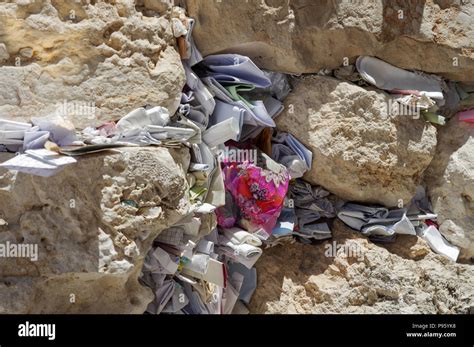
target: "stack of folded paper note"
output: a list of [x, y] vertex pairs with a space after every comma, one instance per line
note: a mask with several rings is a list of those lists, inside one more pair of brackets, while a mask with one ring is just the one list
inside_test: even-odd
[[[208, 314], [248, 313], [247, 307], [257, 286], [257, 271], [254, 265], [262, 255], [262, 248], [278, 246], [285, 247], [294, 242], [319, 243], [332, 237], [331, 226], [335, 216], [357, 232], [375, 242], [394, 242], [399, 234], [417, 236], [426, 240], [434, 251], [456, 261], [460, 249], [449, 244], [437, 229], [436, 218], [423, 189], [419, 188], [411, 204], [405, 208], [389, 208], [339, 200], [321, 187], [311, 185], [302, 178], [313, 166], [313, 152], [290, 133], [277, 131], [275, 119], [284, 109], [283, 102], [291, 89], [290, 76], [276, 72], [263, 71], [248, 57], [236, 54], [219, 54], [202, 57], [191, 36], [196, 21], [185, 16], [185, 11], [175, 7], [171, 13], [172, 28], [187, 79], [175, 113], [159, 105], [148, 105], [125, 111], [118, 121], [110, 120], [100, 126], [92, 125], [78, 132], [70, 121], [57, 114], [31, 118], [32, 123], [0, 119], [0, 151], [15, 152], [0, 167], [29, 174], [49, 177], [88, 155], [99, 152], [103, 155], [120, 152], [121, 147], [160, 146], [186, 148], [190, 157], [186, 185], [190, 206], [187, 216], [158, 235], [144, 261], [141, 282], [153, 290], [154, 299], [147, 308], [147, 313]], [[474, 92], [454, 82], [447, 83], [436, 76], [403, 70], [373, 57], [358, 57], [355, 66], [340, 67], [333, 72], [325, 70], [320, 73], [366, 86], [370, 85], [388, 92], [396, 103], [422, 114], [425, 120], [440, 125], [464, 102], [459, 121], [473, 122], [474, 114], [466, 105], [473, 100]], [[121, 205], [136, 209], [139, 204], [132, 200], [121, 200]]]

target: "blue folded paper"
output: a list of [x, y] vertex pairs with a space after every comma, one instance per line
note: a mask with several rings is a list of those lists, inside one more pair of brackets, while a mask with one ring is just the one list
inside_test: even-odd
[[279, 132], [272, 140], [273, 144], [272, 153], [272, 158], [286, 166], [290, 171], [291, 178], [298, 178], [303, 176], [306, 171], [311, 170], [312, 164], [312, 152], [309, 150], [293, 136], [289, 133]]
[[268, 113], [263, 102], [261, 101], [254, 101], [251, 105], [247, 105], [244, 101], [238, 101], [234, 100], [228, 90], [224, 87], [213, 77], [202, 78], [203, 81], [215, 95], [217, 99], [230, 105], [238, 107], [241, 111], [240, 111], [244, 116], [243, 123], [248, 125], [255, 126], [276, 127], [275, 123]]
[[212, 55], [204, 58], [203, 62], [208, 70], [208, 76], [216, 79], [219, 83], [226, 84], [245, 84], [252, 85], [259, 88], [267, 88], [271, 86], [271, 80], [253, 63], [249, 57], [236, 54], [220, 54], [218, 55]]

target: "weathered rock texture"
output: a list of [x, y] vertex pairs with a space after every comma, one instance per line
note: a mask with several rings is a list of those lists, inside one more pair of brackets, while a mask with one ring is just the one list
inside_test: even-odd
[[[276, 247], [265, 251], [257, 263], [258, 279], [258, 287], [250, 305], [251, 313], [430, 313], [467, 313], [474, 304], [474, 267], [455, 263], [441, 256], [433, 254], [423, 240], [412, 236], [398, 236], [396, 244], [383, 246], [375, 245], [346, 227], [341, 222], [336, 221], [333, 229], [334, 239], [317, 246], [298, 244]], [[334, 254], [327, 249], [334, 242], [342, 247]]]
[[435, 211], [438, 215], [441, 233], [452, 243], [462, 248], [461, 257], [466, 258], [474, 257], [474, 125], [459, 122], [457, 118], [450, 120], [448, 125], [439, 131], [439, 142], [435, 157], [427, 173], [426, 179], [430, 197]]
[[[0, 3], [0, 116], [12, 119], [27, 120], [32, 116], [41, 116], [54, 112], [62, 104], [66, 102], [77, 106], [66, 115], [79, 128], [100, 123], [112, 119], [118, 119], [134, 108], [148, 104], [165, 106], [174, 114], [178, 106], [185, 79], [179, 55], [174, 47], [175, 41], [167, 17], [147, 17], [135, 9], [134, 0], [105, 2], [40, 0], [17, 0]], [[84, 111], [81, 106], [95, 107], [95, 113]]]
[[[39, 257], [37, 262], [22, 258], [2, 258], [0, 265], [0, 313], [143, 313], [153, 297], [151, 291], [138, 284], [138, 279], [145, 256], [159, 232], [181, 219], [190, 210], [185, 173], [189, 164], [188, 150], [141, 149], [123, 149], [121, 154], [101, 155], [80, 159], [78, 163], [50, 178], [44, 178], [0, 169], [0, 217], [5, 225], [0, 226], [0, 242], [39, 244]], [[1, 154], [0, 160], [4, 161], [9, 154]], [[71, 303], [71, 294], [75, 295], [75, 303]]]
[[290, 132], [306, 145], [313, 153], [313, 168], [305, 175], [305, 179], [314, 184], [321, 185], [343, 199], [394, 206], [398, 205], [400, 198], [407, 204], [413, 196], [425, 170], [432, 160], [436, 145], [436, 127], [420, 119], [415, 119], [411, 116], [394, 116], [389, 114], [389, 96], [379, 91], [368, 91], [351, 83], [343, 82], [330, 77], [313, 76], [302, 78], [296, 81], [294, 89], [285, 101], [286, 109], [276, 120], [279, 129]]
[[226, 1], [186, 0], [188, 11], [198, 22], [195, 32], [196, 41], [204, 55], [220, 52], [236, 52], [251, 56], [260, 66], [268, 69], [294, 73], [314, 73], [323, 68], [334, 68], [344, 64], [344, 57], [353, 62], [360, 55], [373, 55], [397, 66], [441, 74], [459, 80], [474, 80], [474, 3], [469, 1], [449, 0], [422, 0], [410, 1], [394, 0], [360, 1], [268, 0], [260, 1], [230, 0]]
[[[0, 170], [0, 242], [39, 244], [39, 260], [3, 259], [0, 263], [0, 313], [142, 313], [154, 295], [137, 281], [147, 251], [159, 232], [182, 218], [189, 210], [185, 174], [189, 160], [187, 150], [145, 149], [121, 149], [122, 154], [89, 156], [50, 179]], [[119, 118], [134, 108], [147, 104], [167, 106], [172, 114], [176, 110], [185, 78], [166, 12], [168, 5], [160, 0], [91, 1], [19, 0], [0, 2], [0, 118], [23, 120], [55, 112], [59, 103], [93, 107], [95, 114], [67, 110], [67, 117], [79, 128]], [[474, 81], [474, 4], [452, 0], [397, 1], [229, 0], [181, 0], [197, 20], [195, 38], [204, 55], [224, 51], [249, 54], [261, 67], [300, 74], [343, 65], [345, 56], [352, 63], [358, 55], [374, 55], [400, 67], [423, 70], [460, 80]], [[288, 100], [286, 111], [278, 120], [279, 127], [294, 134], [314, 152], [314, 168], [305, 178], [347, 199], [389, 205], [408, 202], [431, 162], [426, 181], [436, 212], [440, 214], [441, 231], [454, 243], [463, 247], [463, 256], [472, 256], [473, 229], [473, 132], [453, 121], [439, 135], [435, 161], [436, 128], [419, 120], [404, 117], [388, 118], [386, 95], [325, 77], [301, 78]], [[401, 236], [395, 244], [383, 247], [375, 245], [336, 222], [333, 230], [337, 244], [348, 245], [362, 253], [348, 257], [340, 252], [333, 258], [325, 256], [325, 245], [294, 245], [267, 250], [257, 264], [259, 285], [251, 306], [252, 312], [285, 313], [360, 313], [464, 313], [473, 304], [474, 272], [471, 266], [455, 264], [432, 253], [422, 240]], [[0, 161], [8, 160], [9, 154], [0, 154]]]

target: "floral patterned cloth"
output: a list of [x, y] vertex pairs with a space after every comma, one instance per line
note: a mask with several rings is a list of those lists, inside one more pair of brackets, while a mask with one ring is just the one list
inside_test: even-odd
[[285, 197], [287, 193], [290, 178], [286, 168], [282, 165], [275, 162], [264, 153], [258, 152], [257, 157], [257, 163], [247, 161], [241, 162], [231, 162], [224, 159], [221, 164], [223, 169], [224, 178], [224, 182], [226, 190], [226, 205], [217, 210], [217, 216], [218, 224], [222, 227], [229, 228], [236, 224], [250, 232], [254, 232], [262, 229], [270, 236], [282, 209]]

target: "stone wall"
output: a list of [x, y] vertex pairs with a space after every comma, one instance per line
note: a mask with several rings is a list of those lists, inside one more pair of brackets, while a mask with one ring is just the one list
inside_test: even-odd
[[417, 0], [411, 1], [395, 0], [341, 1], [331, 0], [271, 0], [257, 1], [235, 0], [224, 1], [186, 0], [189, 14], [197, 19], [195, 34], [196, 41], [204, 55], [225, 51], [249, 55], [262, 67], [289, 73], [315, 73], [324, 68], [332, 69], [341, 66], [346, 58], [353, 63], [359, 55], [376, 56], [399, 67], [435, 73], [457, 80], [474, 80], [474, 4], [458, 0]]
[[[157, 234], [186, 215], [189, 206], [186, 176], [189, 159], [188, 150], [130, 149], [113, 154], [88, 156], [52, 178], [42, 178], [0, 169], [0, 241], [39, 243], [39, 262], [16, 258], [0, 262], [0, 313], [142, 313], [153, 297], [151, 291], [137, 283], [143, 260]], [[164, 3], [158, 0], [91, 1], [19, 0], [0, 2], [0, 118], [24, 120], [53, 113], [61, 103], [94, 105], [94, 113], [68, 112], [68, 117], [78, 129], [120, 118], [134, 108], [148, 104], [166, 106], [172, 114], [177, 108], [185, 78]], [[474, 254], [474, 169], [473, 128], [452, 119], [444, 129], [413, 119], [392, 119], [385, 113], [386, 95], [327, 77], [303, 76], [294, 80], [294, 89], [286, 101], [286, 109], [276, 122], [281, 129], [290, 131], [314, 152], [313, 170], [304, 178], [346, 199], [395, 206], [400, 199], [408, 203], [418, 184], [426, 184], [445, 237], [462, 248], [461, 259], [467, 263]], [[270, 0], [258, 1], [231, 0], [182, 0], [197, 22], [195, 38], [204, 55], [223, 51], [250, 55], [260, 67], [296, 74], [313, 73], [352, 62], [360, 55], [374, 55], [400, 67], [435, 73], [457, 80], [474, 82], [474, 5], [446, 0], [405, 2], [380, 0], [358, 5], [355, 1]], [[324, 256], [325, 245], [289, 245], [267, 250], [258, 263], [259, 286], [250, 308], [254, 313], [464, 313], [474, 302], [472, 265], [452, 263], [432, 253], [422, 240], [402, 236], [394, 246], [376, 246], [336, 222], [334, 232], [337, 244], [354, 244], [363, 254], [358, 260], [341, 251], [333, 257]], [[127, 204], [127, 200], [138, 202], [138, 208]], [[1, 162], [12, 154], [0, 154]]]
[[[133, 109], [149, 104], [167, 107], [172, 115], [177, 110], [185, 78], [179, 55], [174, 47], [175, 42], [169, 20], [164, 16], [146, 16], [135, 8], [134, 1], [81, 1], [19, 0], [0, 3], [0, 117], [27, 121], [32, 116], [45, 116], [55, 111], [60, 104], [69, 103], [78, 107], [72, 112], [68, 112], [68, 117], [79, 129], [91, 125], [99, 125], [105, 121], [118, 119]], [[94, 106], [94, 114], [81, 111], [80, 106]]]

